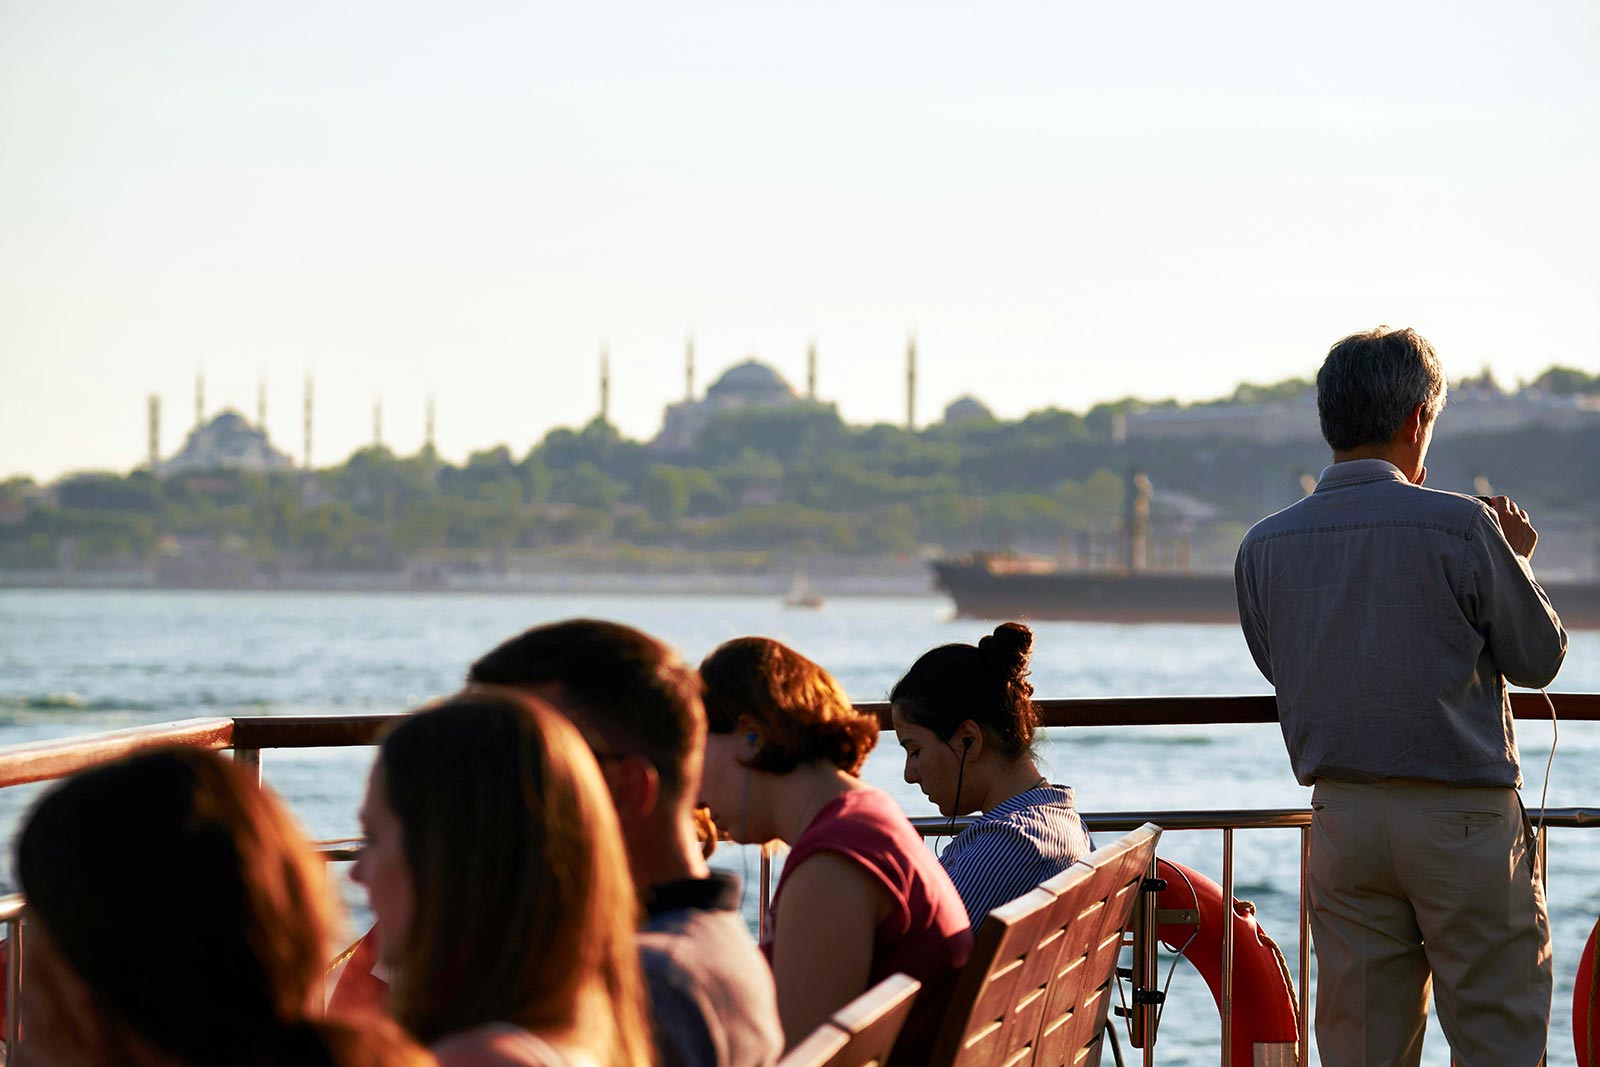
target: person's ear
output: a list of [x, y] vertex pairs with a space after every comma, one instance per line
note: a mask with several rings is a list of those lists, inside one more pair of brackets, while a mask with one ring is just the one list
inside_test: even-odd
[[965, 720], [958, 727], [950, 739], [958, 757], [964, 756], [969, 760], [977, 759], [983, 754], [984, 742], [982, 730], [973, 720]]
[[660, 799], [660, 772], [647, 760], [639, 756], [628, 756], [618, 760], [610, 767], [613, 799], [620, 816], [625, 818], [647, 816], [653, 813]]
[[1414, 445], [1422, 441], [1427, 421], [1426, 405], [1420, 402], [1409, 415], [1404, 426], [1404, 433], [1407, 440]]
[[735, 732], [739, 739], [741, 756], [746, 759], [753, 757], [760, 747], [762, 740], [762, 733], [755, 719], [748, 715], [740, 715], [735, 721]]

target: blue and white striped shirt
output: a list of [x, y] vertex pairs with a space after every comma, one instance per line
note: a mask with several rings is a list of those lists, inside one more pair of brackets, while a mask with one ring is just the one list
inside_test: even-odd
[[984, 814], [950, 842], [940, 859], [964, 902], [974, 932], [991, 910], [1020, 896], [1089, 853], [1092, 846], [1087, 830], [1075, 809], [1072, 787], [1046, 784], [1011, 797]]

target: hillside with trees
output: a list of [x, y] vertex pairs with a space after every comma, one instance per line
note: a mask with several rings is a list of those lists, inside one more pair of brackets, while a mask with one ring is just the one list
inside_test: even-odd
[[[601, 422], [553, 430], [524, 456], [493, 447], [453, 466], [429, 451], [405, 457], [374, 446], [317, 471], [205, 470], [162, 476], [145, 471], [78, 474], [44, 487], [22, 478], [0, 484], [0, 569], [19, 572], [148, 570], [234, 584], [286, 573], [496, 571], [516, 562], [663, 572], [702, 569], [757, 571], [791, 566], [799, 558], [916, 560], [919, 556], [999, 547], [1052, 554], [1073, 539], [1115, 536], [1129, 471], [1142, 470], [1155, 485], [1154, 527], [1178, 532], [1192, 544], [1196, 567], [1224, 566], [1247, 523], [1296, 499], [1328, 458], [1318, 439], [1268, 442], [1224, 435], [1181, 440], [1125, 434], [1120, 424], [1129, 414], [1179, 406], [1127, 400], [1082, 413], [1047, 408], [1014, 421], [975, 418], [913, 431], [891, 425], [849, 426], [831, 405], [811, 403], [720, 413], [685, 452], [664, 453]], [[1470, 492], [1483, 476], [1537, 512], [1592, 523], [1600, 482], [1600, 416], [1574, 425], [1528, 424], [1501, 431], [1458, 426], [1430, 457], [1430, 485]], [[1600, 377], [1556, 366], [1530, 386], [1550, 395], [1600, 397]], [[1216, 405], [1249, 406], [1304, 399], [1309, 383], [1293, 381], [1267, 386], [1244, 385]]]

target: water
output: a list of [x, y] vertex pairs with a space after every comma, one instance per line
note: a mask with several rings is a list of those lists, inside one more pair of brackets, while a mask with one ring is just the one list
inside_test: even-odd
[[[772, 599], [364, 594], [0, 591], [0, 745], [200, 716], [396, 712], [456, 689], [470, 660], [525, 626], [582, 614], [618, 619], [658, 634], [696, 661], [724, 639], [754, 633], [782, 639], [828, 667], [857, 699], [880, 699], [918, 654], [935, 644], [981, 637], [984, 624], [949, 619], [947, 605], [936, 599], [834, 599], [820, 612], [785, 611]], [[1198, 727], [1120, 727], [1048, 731], [1042, 749], [1051, 779], [1074, 784], [1084, 811], [1305, 806], [1308, 792], [1294, 783], [1275, 725]], [[1040, 696], [1194, 695], [1268, 692], [1235, 629], [1221, 626], [1039, 623], [1033, 681]], [[1553, 830], [1549, 892], [1556, 950], [1556, 987], [1550, 1063], [1573, 1065], [1570, 1013], [1576, 957], [1600, 908], [1600, 833], [1581, 830]], [[370, 749], [264, 752], [263, 772], [316, 838], [351, 837]], [[1298, 833], [1260, 830], [1236, 836], [1236, 895], [1256, 901], [1263, 926], [1297, 968]], [[1217, 1063], [1217, 1015], [1208, 991], [1193, 968], [1178, 961], [1157, 1062], [1178, 1065]], [[1600, 805], [1600, 724], [1565, 725], [1548, 796], [1551, 806]], [[936, 814], [919, 792], [901, 781], [898, 747], [890, 734], [868, 761], [864, 776], [893, 795], [914, 815]], [[1161, 853], [1221, 880], [1220, 833], [1167, 833]], [[1559, 691], [1600, 692], [1600, 633], [1575, 634]], [[1538, 803], [1552, 733], [1544, 723], [1518, 724], [1530, 808]], [[0, 791], [0, 825], [8, 839], [38, 786]], [[753, 915], [755, 859], [749, 850], [723, 848], [714, 862], [748, 874], [747, 911]], [[360, 893], [341, 876], [338, 880], [355, 929], [368, 917]], [[1436, 1025], [1431, 1027], [1424, 1063], [1444, 1067], [1448, 1053]], [[9, 884], [9, 849], [0, 878]]]

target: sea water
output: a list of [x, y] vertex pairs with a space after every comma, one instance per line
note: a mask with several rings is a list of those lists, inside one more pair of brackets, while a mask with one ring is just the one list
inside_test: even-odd
[[[204, 716], [397, 712], [456, 689], [472, 659], [526, 626], [582, 614], [636, 625], [676, 645], [693, 663], [727, 638], [760, 633], [786, 642], [830, 669], [857, 700], [880, 699], [921, 652], [940, 643], [976, 640], [990, 629], [985, 623], [951, 619], [948, 603], [935, 598], [834, 598], [820, 611], [789, 611], [770, 598], [151, 592], [4, 591], [0, 593], [0, 745]], [[1040, 752], [1051, 780], [1074, 785], [1083, 811], [1305, 807], [1309, 791], [1294, 783], [1276, 726], [1266, 725], [1077, 728], [1046, 730]], [[1252, 694], [1269, 692], [1234, 627], [1201, 625], [1119, 625], [1053, 622], [1037, 623], [1033, 679], [1039, 697]], [[1600, 830], [1552, 830], [1549, 895], [1557, 958], [1550, 1063], [1573, 1064], [1570, 1014], [1576, 958], [1600, 909]], [[263, 752], [264, 779], [289, 802], [309, 834], [320, 839], [352, 837], [371, 748]], [[1262, 927], [1278, 942], [1298, 977], [1299, 832], [1269, 829], [1235, 834], [1235, 895], [1256, 902]], [[1219, 1016], [1203, 980], [1184, 960], [1176, 964], [1156, 1062], [1177, 1065], [1218, 1063]], [[1600, 723], [1563, 726], [1547, 801], [1552, 806], [1600, 806]], [[887, 733], [866, 765], [865, 778], [894, 795], [911, 815], [937, 814], [916, 788], [902, 782], [901, 752]], [[1222, 881], [1220, 832], [1168, 832], [1160, 852]], [[1600, 692], [1600, 633], [1576, 634], [1556, 692]], [[1552, 736], [1549, 724], [1524, 721], [1518, 727], [1529, 808], [1539, 803]], [[746, 875], [745, 911], [755, 919], [758, 859], [753, 850], [723, 846], [712, 862]], [[0, 826], [8, 841], [39, 786], [0, 790]], [[362, 895], [341, 870], [336, 879], [356, 931], [369, 920]], [[1424, 1063], [1444, 1067], [1449, 1055], [1436, 1024], [1431, 1023]], [[0, 868], [0, 884], [9, 889], [9, 847]], [[1140, 1054], [1123, 1044], [1129, 1064]]]

